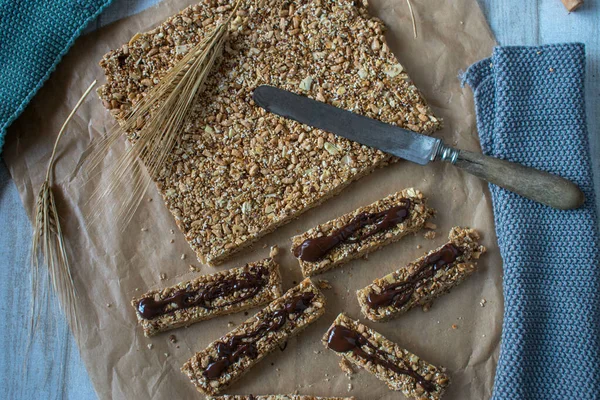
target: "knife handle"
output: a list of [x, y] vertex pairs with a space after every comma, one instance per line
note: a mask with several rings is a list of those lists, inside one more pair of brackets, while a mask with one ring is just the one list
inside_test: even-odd
[[585, 197], [579, 187], [567, 179], [539, 170], [489, 156], [464, 150], [459, 150], [454, 164], [458, 167], [469, 173], [517, 194], [550, 207], [563, 210], [576, 209], [583, 205]]

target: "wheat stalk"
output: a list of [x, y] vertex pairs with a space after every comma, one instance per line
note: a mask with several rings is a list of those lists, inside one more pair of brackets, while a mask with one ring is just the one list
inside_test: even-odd
[[412, 25], [413, 29], [414, 39], [417, 39], [417, 29], [415, 17], [412, 6], [411, 0], [407, 0], [407, 2], [409, 9], [412, 21]]
[[[64, 236], [61, 227], [54, 194], [52, 190], [53, 184], [53, 172], [58, 145], [65, 131], [68, 124], [86, 97], [96, 84], [95, 80], [83, 94], [63, 124], [56, 139], [48, 165], [45, 178], [37, 196], [31, 258], [32, 276], [31, 274], [32, 287], [31, 338], [44, 311], [48, 309], [50, 298], [48, 288], [43, 286], [42, 282], [49, 282], [57, 295], [63, 307], [66, 316], [74, 332], [79, 328], [76, 313], [76, 292], [67, 255]], [[40, 260], [48, 268], [44, 273]], [[48, 273], [49, 279], [45, 280], [41, 274]]]
[[[156, 179], [177, 141], [197, 95], [201, 91], [208, 76], [222, 52], [227, 34], [229, 23], [239, 5], [238, 1], [227, 19], [216, 27], [205, 39], [190, 50], [132, 109], [125, 117], [121, 125], [117, 125], [94, 147], [89, 163], [89, 168], [93, 175], [101, 173], [103, 160], [112, 146], [124, 132], [134, 132], [140, 119], [144, 121], [144, 125], [136, 134], [133, 142], [109, 169], [109, 182], [106, 188], [98, 188], [91, 194], [90, 201], [92, 213], [87, 217], [91, 221], [98, 220], [105, 211], [100, 206], [105, 198], [115, 197], [118, 201], [111, 201], [112, 206], [117, 208], [117, 219], [123, 229], [127, 226], [142, 200], [148, 186], [152, 178]], [[144, 174], [144, 168], [148, 173]]]

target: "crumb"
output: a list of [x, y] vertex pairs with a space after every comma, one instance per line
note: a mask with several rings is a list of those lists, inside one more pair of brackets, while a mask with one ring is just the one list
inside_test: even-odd
[[174, 243], [174, 239], [172, 239], [171, 238], [170, 243]]
[[279, 249], [277, 245], [275, 245], [271, 247], [269, 255], [270, 258], [275, 258], [279, 253]]
[[555, 70], [554, 68], [549, 68], [549, 72], [553, 73]]
[[181, 260], [185, 260], [186, 256], [187, 255], [183, 254], [181, 256]]
[[325, 378], [325, 380], [324, 378], [325, 382], [329, 382], [330, 380], [330, 378]]
[[189, 266], [190, 271], [193, 272], [197, 272], [198, 270], [199, 269], [195, 266], [191, 264]]
[[179, 349], [181, 347], [178, 345], [176, 345], [176, 348]]
[[229, 321], [227, 324], [228, 327], [231, 328], [235, 326], [235, 323], [233, 321]]
[[332, 287], [328, 280], [322, 279], [323, 280], [318, 280], [318, 286], [319, 288], [324, 290], [327, 289], [331, 289]]
[[420, 244], [416, 246], [417, 249], [421, 249], [422, 247]]
[[175, 335], [173, 334], [169, 336], [169, 341], [172, 343], [176, 343], [177, 341], [177, 339]]
[[141, 228], [141, 231], [144, 232], [148, 231], [148, 229], [146, 228]]
[[152, 202], [153, 200], [153, 198], [149, 198], [148, 201], [148, 202]]
[[107, 303], [106, 305], [109, 309], [112, 305], [111, 303]]
[[462, 316], [457, 318], [458, 320], [462, 320], [464, 318]]
[[428, 231], [423, 235], [425, 239], [432, 240], [437, 236], [435, 235], [437, 235], [435, 231]]
[[422, 307], [423, 312], [429, 312], [431, 308], [432, 304], [431, 302], [424, 304]]
[[321, 351], [319, 350], [315, 350], [314, 353], [318, 355], [319, 354], [321, 354]]
[[135, 288], [135, 291], [139, 291], [140, 289], [139, 288]]
[[426, 229], [430, 229], [432, 230], [437, 229], [437, 225], [433, 223], [429, 222], [426, 222], [424, 226]]
[[458, 329], [458, 325], [454, 324], [450, 327], [452, 327], [452, 329]]
[[339, 367], [340, 367], [342, 371], [348, 375], [352, 375], [355, 372], [351, 364], [346, 358], [342, 358], [339, 363]]
[[354, 386], [350, 383], [348, 383], [348, 387], [347, 388], [348, 392], [352, 391], [353, 387]]
[[485, 338], [487, 336], [485, 334], [481, 334], [483, 335], [481, 336]]
[[480, 304], [481, 307], [485, 307], [485, 306], [487, 302], [488, 301], [484, 298], [482, 298], [479, 304]]
[[172, 229], [170, 229], [170, 233], [173, 234], [176, 232]]
[[151, 350], [152, 348], [153, 350], [153, 346], [154, 347], [152, 343], [148, 343], [150, 344], [147, 344], [147, 348]]
[[164, 353], [165, 357], [168, 357], [169, 355], [169, 353]]
[[162, 280], [166, 280], [167, 276], [165, 273], [160, 273], [159, 275], [159, 279]]
[[264, 243], [262, 247], [263, 249], [267, 247], [267, 246], [266, 242], [265, 245]]

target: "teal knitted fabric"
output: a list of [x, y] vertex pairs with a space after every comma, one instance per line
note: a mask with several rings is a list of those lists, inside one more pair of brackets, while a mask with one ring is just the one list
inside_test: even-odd
[[504, 287], [505, 309], [501, 348], [493, 396], [494, 400], [549, 399], [600, 399], [600, 251], [598, 247], [598, 230], [587, 133], [584, 95], [585, 55], [584, 46], [576, 43], [535, 47], [500, 47], [495, 49], [493, 56], [472, 66], [462, 78], [474, 89], [481, 143], [484, 153], [561, 175], [576, 182], [586, 195], [586, 203], [581, 209], [569, 211], [554, 210], [521, 197], [490, 184], [499, 246], [504, 263]]
[[7, 127], [16, 119], [43, 84], [88, 23], [94, 19], [113, 0], [0, 0], [0, 152], [2, 148]]

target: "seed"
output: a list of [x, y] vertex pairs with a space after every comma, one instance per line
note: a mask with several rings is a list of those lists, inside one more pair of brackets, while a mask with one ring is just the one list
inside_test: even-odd
[[339, 149], [334, 144], [329, 142], [325, 142], [324, 145], [325, 150], [331, 154], [332, 155], [336, 155], [339, 153]]

